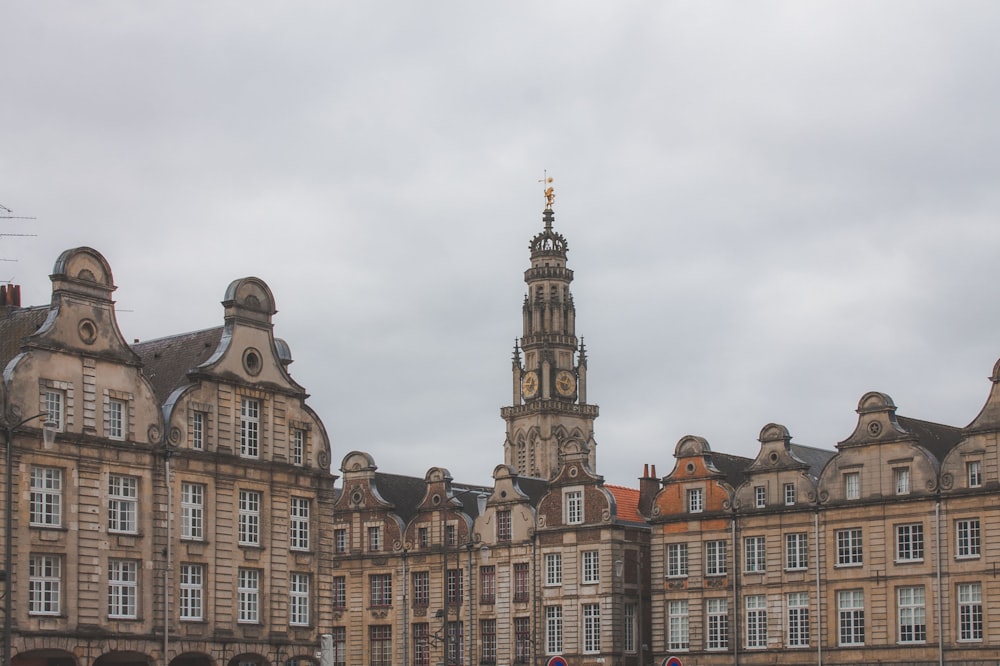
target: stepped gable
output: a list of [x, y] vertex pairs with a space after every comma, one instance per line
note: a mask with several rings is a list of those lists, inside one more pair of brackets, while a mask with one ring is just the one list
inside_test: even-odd
[[144, 342], [133, 344], [132, 349], [141, 358], [144, 374], [153, 386], [156, 395], [161, 404], [165, 403], [170, 395], [176, 388], [190, 383], [187, 379], [188, 372], [197, 367], [210, 358], [217, 348], [223, 333], [223, 326], [166, 337]]

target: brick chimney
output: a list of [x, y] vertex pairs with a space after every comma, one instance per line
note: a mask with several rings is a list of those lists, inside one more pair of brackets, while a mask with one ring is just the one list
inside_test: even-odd
[[14, 310], [20, 308], [21, 304], [20, 293], [20, 285], [8, 284], [10, 285], [0, 285], [0, 314], [5, 316]]
[[651, 466], [647, 463], [644, 467], [643, 475], [639, 480], [640, 484], [639, 493], [638, 509], [639, 513], [645, 517], [650, 517], [650, 513], [655, 496], [660, 489], [660, 482], [656, 475], [655, 465]]

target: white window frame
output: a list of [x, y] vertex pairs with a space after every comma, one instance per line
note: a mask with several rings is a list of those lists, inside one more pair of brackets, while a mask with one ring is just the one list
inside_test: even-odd
[[754, 498], [755, 508], [765, 508], [767, 504], [767, 495], [766, 486], [754, 486]]
[[108, 532], [134, 534], [138, 533], [138, 477], [114, 474], [110, 474], [108, 478]]
[[923, 562], [925, 545], [923, 523], [896, 525], [895, 533], [896, 537], [896, 563]]
[[786, 595], [787, 635], [787, 646], [791, 648], [802, 648], [809, 647], [810, 626], [808, 592], [793, 592]]
[[768, 638], [767, 615], [767, 600], [765, 595], [747, 595], [745, 599], [745, 610], [746, 648], [754, 650], [766, 648]]
[[309, 626], [310, 622], [310, 576], [305, 573], [291, 573], [289, 583], [289, 625], [294, 626]]
[[349, 548], [348, 539], [348, 532], [346, 528], [334, 528], [334, 552], [337, 554], [343, 554], [347, 553]]
[[982, 642], [984, 625], [983, 615], [982, 586], [980, 582], [971, 582], [957, 584], [958, 618], [958, 641], [963, 643], [972, 642]]
[[[340, 610], [346, 609], [347, 605], [346, 599], [347, 595], [347, 585], [345, 576], [333, 576], [331, 586], [331, 604], [332, 608]], [[414, 586], [414, 601], [415, 605], [421, 605], [416, 583]], [[418, 573], [427, 576], [427, 572], [414, 572], [414, 581], [416, 581]], [[426, 595], [426, 586], [423, 591]]]
[[46, 554], [32, 554], [29, 559], [28, 615], [61, 615], [61, 556]]
[[204, 539], [204, 517], [206, 486], [202, 484], [187, 482], [182, 482], [181, 489], [181, 539], [185, 540], [200, 541]]
[[107, 403], [107, 438], [120, 441], [126, 440], [127, 428], [128, 404], [127, 400], [116, 398], [108, 398]]
[[857, 500], [861, 498], [860, 479], [860, 472], [854, 471], [852, 472], [848, 472], [843, 474], [845, 498], [848, 500]]
[[497, 538], [498, 542], [509, 542], [512, 538], [512, 512], [507, 509], [496, 511], [497, 521]]
[[908, 467], [898, 467], [893, 469], [893, 479], [895, 494], [898, 495], [908, 495], [911, 491], [911, 479], [910, 468]]
[[865, 642], [865, 611], [863, 590], [842, 590], [837, 592], [838, 628], [838, 646], [863, 646]]
[[686, 651], [690, 649], [690, 637], [689, 604], [687, 599], [674, 599], [668, 601], [668, 649], [672, 651]]
[[705, 576], [726, 576], [728, 571], [727, 562], [727, 542], [724, 540], [711, 540], [705, 542]]
[[837, 556], [836, 567], [849, 567], [862, 566], [864, 559], [863, 532], [862, 528], [848, 528], [835, 531], [835, 542], [837, 550]]
[[204, 564], [181, 564], [180, 569], [179, 592], [179, 620], [184, 621], [200, 621], [204, 619]]
[[260, 612], [260, 603], [261, 575], [259, 569], [239, 568], [238, 572], [237, 605], [237, 623], [242, 624], [259, 624]]
[[583, 584], [596, 584], [600, 582], [600, 562], [599, 551], [596, 550], [582, 551], [582, 559], [581, 580]]
[[600, 604], [596, 603], [583, 604], [582, 612], [583, 622], [583, 650], [584, 654], [596, 654], [600, 652], [601, 648], [601, 615]]
[[545, 586], [558, 586], [562, 584], [562, 560], [561, 553], [545, 553]]
[[310, 547], [310, 517], [311, 503], [309, 499], [298, 497], [290, 497], [290, 549], [296, 551], [308, 551]]
[[785, 571], [799, 571], [808, 569], [808, 533], [803, 532], [799, 533], [790, 533], [785, 535]]
[[623, 639], [623, 648], [626, 653], [636, 653], [636, 647], [636, 604], [632, 603], [625, 603], [623, 609], [624, 624]]
[[784, 504], [787, 506], [791, 506], [796, 504], [796, 485], [793, 483], [784, 483]]
[[766, 536], [750, 536], [744, 538], [744, 561], [745, 565], [744, 570], [747, 573], [760, 573], [766, 571]]
[[369, 525], [366, 530], [368, 542], [368, 552], [381, 552], [383, 547], [382, 540], [382, 525]]
[[303, 466], [305, 461], [306, 439], [306, 431], [301, 428], [294, 428], [292, 433], [291, 450], [291, 463], [296, 466]]
[[66, 393], [63, 389], [46, 388], [43, 393], [43, 410], [46, 415], [46, 422], [57, 432], [63, 432], [65, 427], [65, 415]]
[[921, 586], [906, 586], [897, 588], [897, 627], [899, 643], [910, 644], [921, 644], [926, 643], [927, 637], [926, 610], [925, 588]]
[[560, 655], [563, 651], [563, 614], [561, 606], [545, 606], [545, 651], [547, 655]]
[[982, 462], [978, 460], [971, 460], [966, 462], [966, 484], [968, 488], [979, 488], [983, 485]]
[[687, 578], [689, 571], [689, 560], [688, 555], [689, 551], [687, 543], [672, 543], [667, 545], [667, 578]]
[[686, 501], [688, 513], [702, 513], [704, 510], [704, 488], [691, 488], [686, 491]]
[[62, 469], [50, 467], [30, 466], [30, 525], [35, 527], [58, 528], [62, 526], [61, 520], [62, 512]]
[[117, 559], [108, 559], [108, 619], [137, 619], [138, 605], [138, 564], [137, 560]]
[[207, 418], [206, 417], [206, 412], [197, 410], [192, 412], [192, 430], [191, 445], [193, 450], [205, 450], [205, 434]]
[[724, 598], [708, 598], [706, 602], [706, 650], [728, 650], [728, 600]]
[[242, 488], [239, 492], [239, 512], [238, 543], [242, 546], [259, 546], [261, 533], [261, 513], [263, 500], [261, 492]]
[[566, 525], [582, 524], [584, 521], [583, 490], [566, 490], [564, 493], [565, 517], [564, 515]]
[[964, 519], [955, 521], [956, 547], [956, 559], [975, 559], [980, 557], [981, 551], [981, 524], [978, 518]]
[[256, 459], [260, 458], [260, 423], [261, 401], [255, 398], [241, 397], [240, 420], [240, 455], [245, 458]]

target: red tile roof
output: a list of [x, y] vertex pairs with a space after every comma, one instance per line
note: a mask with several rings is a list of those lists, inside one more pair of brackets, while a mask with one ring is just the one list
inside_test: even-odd
[[639, 512], [638, 507], [640, 491], [636, 489], [613, 485], [605, 484], [605, 488], [611, 492], [615, 499], [617, 507], [617, 519], [632, 522], [645, 522], [644, 518]]

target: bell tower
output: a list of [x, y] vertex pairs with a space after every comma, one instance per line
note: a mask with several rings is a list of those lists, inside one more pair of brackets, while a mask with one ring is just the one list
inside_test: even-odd
[[566, 267], [568, 246], [564, 237], [553, 229], [555, 191], [549, 185], [545, 191], [546, 205], [543, 212], [543, 230], [532, 239], [530, 245], [530, 266], [524, 273], [527, 290], [522, 307], [523, 329], [521, 339], [515, 342], [512, 363], [513, 404], [500, 410], [506, 423], [505, 464], [514, 468], [519, 475], [550, 479], [561, 468], [563, 446], [571, 441], [581, 444], [588, 452], [587, 460], [591, 470], [596, 471], [596, 442], [593, 435], [593, 423], [598, 414], [598, 407], [587, 403], [587, 356], [582, 340], [578, 341], [575, 331], [575, 307], [570, 288], [574, 272]]

